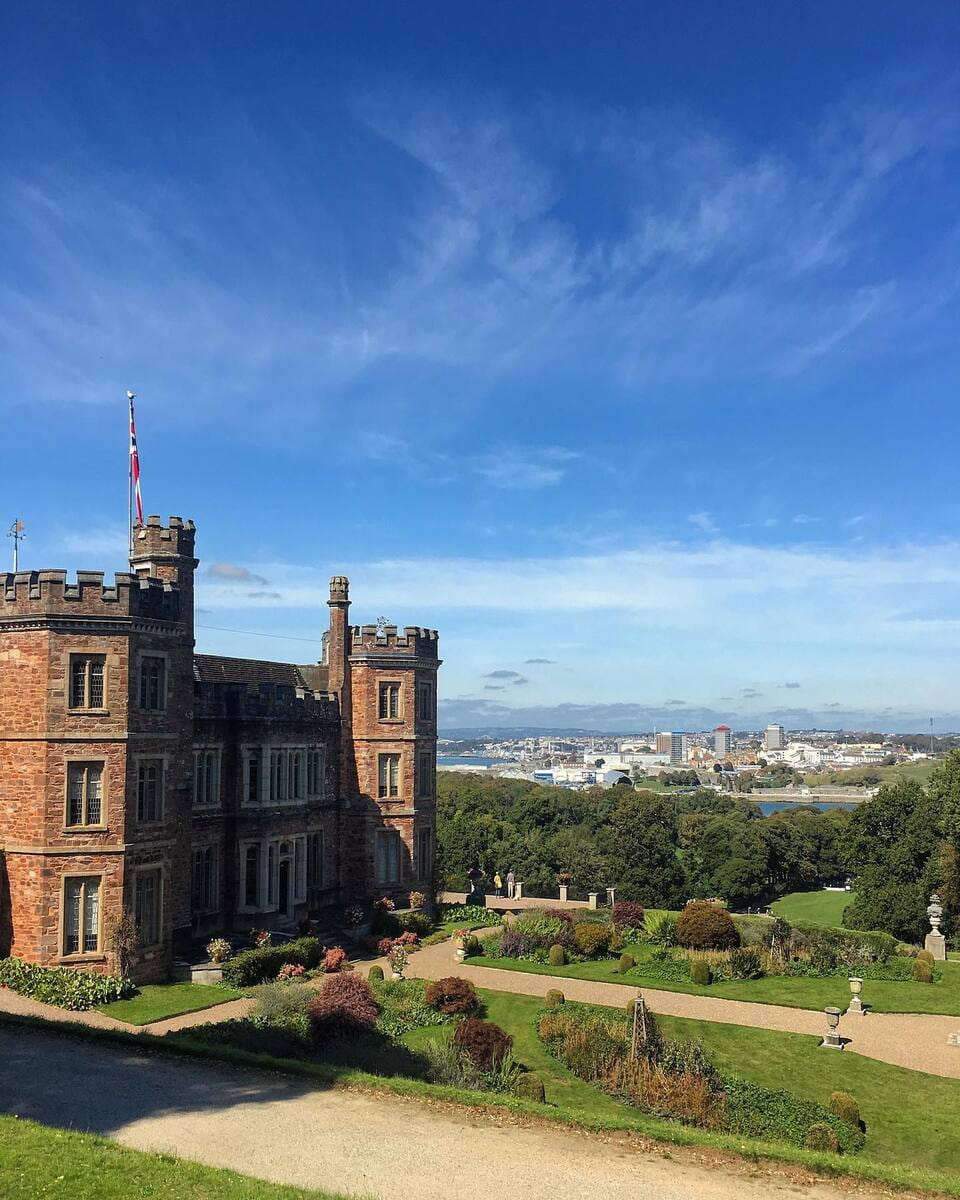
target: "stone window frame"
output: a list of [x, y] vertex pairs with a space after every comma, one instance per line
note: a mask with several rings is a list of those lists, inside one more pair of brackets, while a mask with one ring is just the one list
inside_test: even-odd
[[[417, 750], [417, 777], [416, 798], [421, 799], [429, 799], [436, 793], [435, 759], [432, 751]], [[426, 760], [426, 770], [423, 769]]]
[[[104, 890], [105, 871], [69, 870], [61, 874], [59, 908], [58, 933], [58, 961], [70, 964], [81, 962], [106, 962], [106, 953], [104, 947]], [[67, 930], [67, 916], [66, 903], [67, 885], [70, 880], [98, 880], [97, 951], [88, 951], [66, 952], [65, 945]], [[81, 897], [81, 946], [82, 944], [82, 928], [83, 900]]]
[[[98, 716], [109, 715], [110, 709], [108, 702], [111, 670], [111, 655], [103, 649], [88, 649], [72, 647], [63, 654], [65, 661], [64, 674], [65, 684], [65, 709], [68, 715], [85, 715]], [[101, 659], [103, 663], [103, 704], [99, 706], [82, 705], [76, 706], [72, 704], [73, 665], [76, 659]], [[89, 693], [89, 678], [84, 688]]]
[[[219, 743], [202, 743], [193, 745], [192, 750], [193, 771], [192, 778], [191, 807], [193, 811], [216, 811], [223, 807], [222, 771], [223, 759], [223, 746]], [[214, 753], [214, 787], [215, 798], [209, 802], [199, 797], [198, 786], [202, 777], [202, 769], [198, 774], [198, 768], [205, 756]]]
[[[306, 748], [306, 797], [310, 799], [318, 799], [322, 800], [326, 798], [326, 747], [322, 745], [311, 745]], [[318, 759], [318, 764], [312, 763], [315, 755]], [[311, 790], [311, 777], [315, 785]]]
[[166, 907], [165, 895], [166, 891], [167, 871], [164, 862], [153, 862], [149, 863], [138, 864], [131, 869], [132, 882], [131, 887], [132, 898], [131, 911], [136, 917], [136, 901], [138, 880], [141, 875], [157, 873], [159, 881], [157, 922], [158, 940], [154, 942], [141, 944], [138, 937], [138, 952], [143, 953], [155, 950], [163, 945], [164, 939], [164, 922]]
[[[262, 746], [266, 768], [266, 787], [262, 794], [262, 803], [275, 807], [294, 807], [306, 805], [311, 798], [307, 786], [307, 757], [312, 748], [304, 740], [290, 742], [268, 743]], [[300, 795], [290, 794], [296, 772], [295, 755], [300, 755], [299, 781]], [[274, 794], [275, 775], [283, 790], [283, 795]], [[278, 761], [274, 763], [274, 755], [278, 755]]]
[[[134, 706], [137, 712], [148, 714], [164, 714], [169, 710], [171, 697], [171, 684], [170, 653], [165, 650], [156, 650], [148, 648], [141, 648], [136, 651], [135, 658], [134, 689]], [[141, 703], [142, 691], [142, 676], [144, 659], [158, 659], [163, 661], [163, 690], [162, 703], [159, 708], [147, 708]]]
[[[143, 827], [155, 827], [160, 825], [165, 821], [167, 810], [166, 796], [170, 757], [170, 753], [145, 751], [132, 755], [134, 770], [133, 807], [132, 815], [137, 825]], [[148, 762], [161, 762], [160, 799], [160, 811], [157, 818], [141, 820], [139, 799], [140, 769], [141, 765]]]
[[[393, 886], [402, 884], [403, 878], [403, 840], [400, 830], [390, 827], [376, 830], [374, 848], [375, 852], [374, 873], [376, 886]], [[381, 872], [381, 859], [380, 846], [388, 843], [396, 845], [396, 878], [389, 878], [390, 871]]]
[[[421, 881], [432, 877], [432, 871], [426, 872], [424, 858], [429, 859], [431, 864], [435, 858], [434, 847], [434, 830], [432, 826], [423, 826], [417, 830], [415, 846], [417, 858], [415, 866], [417, 878]], [[426, 841], [426, 854], [424, 844]]]
[[[377, 678], [377, 707], [378, 721], [383, 724], [402, 724], [404, 720], [404, 695], [403, 680], [396, 678]], [[387, 703], [388, 715], [382, 715], [383, 701], [387, 689], [395, 689], [396, 715], [389, 715], [390, 703]]]
[[[238, 841], [239, 865], [239, 902], [237, 906], [238, 913], [245, 913], [252, 914], [264, 911], [262, 900], [265, 893], [264, 882], [264, 876], [266, 856], [264, 850], [265, 842], [261, 839], [251, 838]], [[257, 880], [256, 900], [254, 904], [248, 904], [246, 900], [247, 894], [247, 867], [248, 851], [255, 846], [258, 852], [256, 876]]]
[[[109, 795], [109, 781], [108, 760], [104, 757], [96, 757], [91, 754], [77, 754], [64, 756], [64, 800], [62, 833], [67, 834], [78, 832], [105, 832], [109, 827], [107, 818]], [[98, 764], [101, 768], [101, 808], [100, 821], [93, 824], [87, 823], [69, 824], [70, 796], [70, 766], [80, 764], [88, 766]]]
[[[219, 912], [222, 906], [222, 898], [221, 891], [223, 844], [218, 840], [191, 845], [190, 876], [191, 915], [206, 915]], [[212, 871], [211, 894], [212, 904], [201, 907], [194, 906], [194, 875], [196, 858], [198, 854], [205, 854], [212, 850]]]
[[[308, 830], [305, 836], [306, 844], [306, 887], [308, 896], [311, 891], [321, 891], [325, 886], [326, 873], [325, 866], [326, 836], [324, 828]], [[315, 872], [311, 873], [311, 865], [315, 867]]]
[[[240, 748], [242, 769], [241, 774], [241, 807], [253, 809], [262, 807], [265, 803], [269, 803], [270, 781], [270, 746], [258, 743], [243, 743]], [[255, 751], [260, 757], [260, 777], [258, 782], [257, 797], [255, 801], [249, 798], [250, 760]]]
[[[403, 782], [403, 756], [401, 752], [392, 750], [377, 753], [377, 798], [381, 800], [398, 800], [402, 798]], [[383, 764], [389, 759], [396, 759], [397, 766], [396, 773], [395, 791], [391, 791], [390, 771], [388, 766], [385, 773]]]

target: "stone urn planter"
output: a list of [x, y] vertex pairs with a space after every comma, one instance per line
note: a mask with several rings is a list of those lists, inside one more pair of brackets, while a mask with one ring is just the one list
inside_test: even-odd
[[462, 962], [466, 959], [466, 952], [464, 947], [461, 945], [456, 947], [455, 952], [455, 956], [458, 962]]

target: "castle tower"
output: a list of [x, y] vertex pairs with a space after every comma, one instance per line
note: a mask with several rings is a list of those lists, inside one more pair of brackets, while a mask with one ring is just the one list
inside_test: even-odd
[[400, 895], [414, 889], [432, 891], [435, 848], [437, 671], [439, 666], [437, 631], [410, 626], [399, 632], [396, 626], [384, 623], [351, 628], [347, 671], [350, 682], [351, 736], [357, 807], [353, 838], [354, 857], [344, 883], [357, 894]]
[[60, 569], [0, 576], [0, 894], [11, 898], [4, 928], [0, 926], [0, 950], [43, 965], [72, 964], [95, 970], [115, 971], [108, 940], [109, 921], [126, 908], [137, 915], [142, 942], [132, 967], [138, 979], [163, 978], [169, 967], [173, 930], [182, 926], [183, 866], [174, 847], [188, 807], [192, 741], [193, 525], [173, 517], [165, 529], [155, 517], [139, 532], [133, 574], [119, 574], [111, 586], [100, 572], [78, 572], [75, 583]]

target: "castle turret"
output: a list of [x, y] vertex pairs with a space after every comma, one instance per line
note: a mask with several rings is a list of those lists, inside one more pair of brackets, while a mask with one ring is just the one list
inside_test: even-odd
[[195, 538], [195, 526], [192, 520], [183, 521], [179, 516], [170, 516], [168, 526], [163, 526], [158, 515], [150, 515], [145, 526], [138, 526], [134, 531], [131, 567], [138, 576], [152, 577], [175, 584], [180, 592], [180, 622], [188, 628], [192, 639], [194, 628], [194, 574], [199, 562], [194, 556]]

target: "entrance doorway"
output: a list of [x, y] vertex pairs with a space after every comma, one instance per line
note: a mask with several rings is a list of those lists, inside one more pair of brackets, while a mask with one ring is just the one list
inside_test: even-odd
[[278, 881], [279, 903], [279, 914], [282, 918], [291, 919], [293, 914], [292, 875], [290, 858], [284, 858], [279, 861]]

